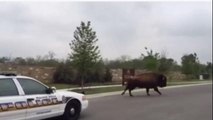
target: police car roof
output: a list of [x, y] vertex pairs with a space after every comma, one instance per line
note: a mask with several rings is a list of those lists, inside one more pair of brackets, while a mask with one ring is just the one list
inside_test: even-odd
[[30, 77], [25, 76], [17, 75], [14, 73], [6, 73], [0, 72], [0, 78], [9, 78], [13, 77], [20, 78], [32, 78]]
[[0, 75], [5, 76], [18, 76], [14, 73], [0, 73]]

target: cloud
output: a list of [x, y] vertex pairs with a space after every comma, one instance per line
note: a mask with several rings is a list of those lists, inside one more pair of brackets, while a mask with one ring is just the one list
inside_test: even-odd
[[156, 8], [157, 11], [161, 9], [161, 14], [158, 15], [156, 19], [157, 20], [159, 20], [160, 21], [155, 23], [157, 23], [156, 26], [158, 26], [162, 32], [167, 32], [164, 34], [167, 34], [177, 36], [182, 36], [180, 35], [187, 36], [192, 36], [211, 35], [212, 28], [211, 25], [212, 25], [211, 20], [212, 15], [211, 14], [211, 5], [208, 3], [200, 3], [200, 2], [192, 4], [191, 2], [187, 3], [188, 2], [184, 3], [175, 3], [177, 4], [171, 3], [166, 5], [162, 5], [162, 6]]
[[179, 61], [183, 54], [193, 52], [197, 53], [202, 62], [211, 61], [212, 37], [212, 7], [209, 2], [0, 2], [0, 35], [0, 56], [7, 56], [11, 55], [15, 57], [20, 56], [24, 57], [48, 54], [48, 51], [52, 51], [56, 53], [56, 57], [61, 58], [66, 58], [68, 53], [70, 52], [69, 43], [73, 38], [73, 33], [77, 26], [79, 26], [81, 21], [91, 21], [92, 30], [97, 31], [98, 43], [102, 56], [109, 59], [115, 59], [123, 55], [127, 55], [133, 58], [140, 57], [141, 52], [144, 52], [144, 47], [147, 47], [156, 51], [161, 52], [162, 50], [167, 51], [169, 57], [171, 57], [178, 61]]

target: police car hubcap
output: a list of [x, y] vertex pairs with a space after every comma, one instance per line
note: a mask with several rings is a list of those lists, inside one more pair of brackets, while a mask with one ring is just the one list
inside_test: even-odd
[[75, 109], [73, 108], [70, 109], [70, 114], [73, 115], [75, 114]]

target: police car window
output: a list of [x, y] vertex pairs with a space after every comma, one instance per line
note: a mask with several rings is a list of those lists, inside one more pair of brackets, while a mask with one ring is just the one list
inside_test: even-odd
[[46, 92], [47, 88], [43, 85], [35, 81], [30, 79], [19, 78], [16, 80], [18, 80], [22, 87], [26, 95], [39, 94], [46, 94]]
[[4, 79], [0, 79], [0, 96], [12, 96], [19, 95], [17, 88], [15, 84], [11, 78], [2, 78]]

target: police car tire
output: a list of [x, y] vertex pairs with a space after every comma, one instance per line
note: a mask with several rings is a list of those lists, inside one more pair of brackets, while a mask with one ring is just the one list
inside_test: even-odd
[[78, 120], [78, 119], [80, 115], [81, 110], [81, 106], [79, 101], [74, 99], [75, 100], [72, 100], [67, 103], [63, 117], [64, 120]]

